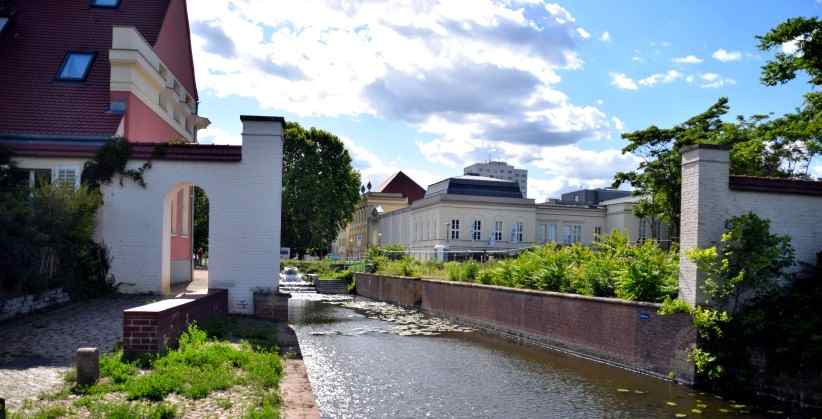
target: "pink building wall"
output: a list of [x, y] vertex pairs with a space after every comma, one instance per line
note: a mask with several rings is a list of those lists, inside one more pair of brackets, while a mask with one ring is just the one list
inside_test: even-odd
[[193, 97], [198, 100], [191, 50], [190, 34], [185, 0], [172, 0], [169, 6], [154, 48], [155, 52]]

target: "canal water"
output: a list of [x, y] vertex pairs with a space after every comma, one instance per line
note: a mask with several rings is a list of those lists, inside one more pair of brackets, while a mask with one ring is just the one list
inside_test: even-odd
[[313, 294], [294, 294], [289, 306], [289, 315], [297, 334], [315, 397], [323, 418], [624, 418], [755, 418], [742, 405], [657, 379], [590, 361], [510, 342], [442, 320], [387, 304], [356, 297], [324, 296]]

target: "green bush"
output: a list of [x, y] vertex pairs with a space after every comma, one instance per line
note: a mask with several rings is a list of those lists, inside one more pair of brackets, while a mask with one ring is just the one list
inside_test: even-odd
[[455, 281], [471, 282], [508, 287], [561, 292], [604, 297], [617, 297], [626, 299], [658, 302], [676, 295], [678, 268], [678, 253], [676, 249], [666, 252], [650, 241], [638, 246], [630, 244], [626, 236], [618, 232], [603, 237], [591, 247], [578, 244], [567, 246], [552, 244], [537, 247], [523, 252], [515, 258], [480, 264], [474, 261], [441, 263], [435, 262], [421, 262], [407, 257], [394, 261], [378, 255], [373, 258], [378, 272], [392, 275], [437, 277]]
[[0, 285], [5, 292], [39, 293], [50, 288], [64, 287], [76, 298], [90, 297], [112, 291], [114, 282], [109, 273], [109, 258], [106, 249], [91, 240], [96, 224], [96, 213], [102, 202], [99, 192], [84, 186], [75, 190], [71, 185], [43, 184], [31, 189], [24, 187], [13, 188], [5, 187], [0, 190]]

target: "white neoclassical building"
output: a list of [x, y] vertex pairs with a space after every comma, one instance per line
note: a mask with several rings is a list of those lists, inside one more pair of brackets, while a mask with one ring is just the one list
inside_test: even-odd
[[[634, 216], [632, 209], [639, 198], [624, 192], [620, 194], [602, 193], [603, 197], [622, 196], [617, 198], [596, 202], [554, 200], [544, 203], [537, 203], [532, 199], [524, 198], [517, 182], [469, 175], [449, 178], [429, 186], [424, 197], [407, 207], [374, 215], [371, 219], [372, 229], [380, 233], [374, 238], [379, 245], [402, 244], [413, 256], [425, 259], [433, 258], [443, 251], [454, 253], [508, 251], [551, 242], [566, 244], [578, 243], [591, 244], [598, 235], [620, 229], [633, 241], [659, 237], [663, 229], [647, 220]], [[607, 193], [613, 190], [600, 190]]]

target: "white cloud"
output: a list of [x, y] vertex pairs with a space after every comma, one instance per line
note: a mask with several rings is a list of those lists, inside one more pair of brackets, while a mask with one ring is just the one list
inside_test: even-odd
[[689, 82], [695, 82], [702, 88], [717, 88], [722, 87], [728, 85], [732, 85], [737, 84], [735, 80], [731, 78], [724, 77], [718, 74], [709, 72], [703, 74], [696, 77], [689, 77]]
[[609, 42], [612, 40], [611, 36], [609, 32], [605, 31], [600, 35], [599, 40], [605, 42]]
[[213, 125], [206, 129], [198, 131], [197, 135], [198, 137], [198, 142], [204, 144], [217, 144], [240, 145], [242, 142], [240, 132], [232, 133], [226, 131], [216, 126]]
[[370, 150], [357, 144], [349, 138], [345, 137], [340, 137], [352, 158], [352, 166], [360, 173], [362, 183], [365, 184], [370, 181], [374, 189], [381, 184], [383, 180], [401, 170], [423, 187], [442, 179], [446, 176], [436, 172], [414, 169], [410, 169], [401, 163], [399, 159], [391, 161], [386, 161]]
[[627, 90], [637, 90], [638, 87], [635, 81], [623, 73], [613, 73], [609, 73], [611, 80], [611, 85], [620, 89]]
[[786, 53], [791, 55], [796, 53], [799, 49], [798, 41], [796, 38], [795, 40], [789, 41], [782, 44], [781, 47], [782, 52]]
[[559, 88], [560, 72], [578, 70], [585, 64], [576, 52], [576, 43], [592, 34], [577, 25], [572, 14], [562, 6], [534, 1], [475, 0], [469, 7], [451, 0], [364, 2], [341, 2], [334, 0], [305, 0], [275, 9], [267, 0], [200, 0], [188, 3], [198, 87], [220, 97], [234, 96], [254, 98], [263, 109], [282, 111], [298, 116], [346, 116], [375, 115], [409, 123], [422, 131], [435, 134], [445, 147], [452, 147], [459, 140], [550, 146], [609, 135], [609, 118], [594, 106], [575, 105]]
[[701, 63], [704, 61], [702, 59], [693, 55], [686, 55], [688, 56], [674, 58], [672, 61], [678, 64], [696, 64]]
[[683, 74], [675, 70], [669, 70], [665, 73], [659, 73], [653, 74], [640, 80], [639, 81], [639, 85], [651, 87], [657, 84], [667, 84], [683, 78]]
[[713, 53], [712, 57], [717, 60], [723, 62], [737, 61], [741, 59], [742, 53], [738, 51], [730, 51], [720, 48]]
[[625, 128], [624, 123], [622, 120], [615, 116], [614, 115], [611, 119], [614, 128], [621, 133], [625, 131]]

